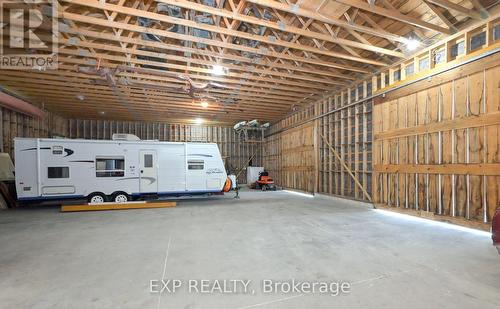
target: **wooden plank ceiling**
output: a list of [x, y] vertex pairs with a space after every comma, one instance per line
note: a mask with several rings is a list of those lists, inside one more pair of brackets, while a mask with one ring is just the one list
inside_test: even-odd
[[[201, 117], [208, 122], [227, 123], [255, 119], [263, 122], [276, 120], [327, 92], [333, 91], [403, 58], [408, 52], [405, 43], [410, 38], [422, 42], [422, 47], [454, 32], [468, 21], [485, 17], [487, 8], [495, 4], [494, 0], [310, 0], [109, 0], [61, 0], [59, 4], [59, 69], [50, 71], [0, 71], [0, 86], [65, 117], [188, 122]], [[214, 65], [222, 66], [224, 74], [216, 75], [213, 71]]]

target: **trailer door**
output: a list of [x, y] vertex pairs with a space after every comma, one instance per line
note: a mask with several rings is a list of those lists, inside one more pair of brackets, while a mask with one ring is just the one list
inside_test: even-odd
[[140, 193], [157, 193], [158, 189], [158, 171], [157, 156], [156, 151], [152, 150], [140, 150]]

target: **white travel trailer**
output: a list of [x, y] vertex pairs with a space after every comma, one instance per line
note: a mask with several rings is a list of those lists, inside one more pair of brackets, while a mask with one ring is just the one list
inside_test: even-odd
[[132, 199], [147, 196], [208, 194], [221, 192], [228, 187], [226, 171], [217, 144], [211, 143], [182, 143], [151, 141], [144, 141], [133, 135], [125, 134], [114, 134], [112, 140], [53, 139], [15, 138], [15, 171], [16, 187], [19, 200], [31, 200], [77, 198], [87, 198], [90, 203], [98, 203], [106, 201], [124, 202]]

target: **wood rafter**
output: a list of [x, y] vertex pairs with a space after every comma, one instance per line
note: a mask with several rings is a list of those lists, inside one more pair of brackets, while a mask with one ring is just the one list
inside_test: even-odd
[[472, 18], [477, 19], [482, 19], [481, 14], [474, 10], [469, 9], [459, 5], [447, 0], [427, 0], [430, 2], [438, 6], [442, 7], [446, 9], [453, 10]]
[[204, 12], [233, 19], [241, 22], [245, 22], [278, 30], [292, 33], [298, 35], [320, 40], [358, 48], [403, 58], [404, 54], [395, 51], [377, 47], [370, 44], [359, 43], [354, 41], [338, 38], [307, 30], [304, 28], [294, 27], [283, 22], [279, 23], [264, 20], [249, 16], [242, 15], [235, 12], [228, 12], [228, 11], [199, 4], [184, 0], [157, 0], [158, 2], [167, 3], [189, 9], [193, 9], [197, 11]]
[[427, 0], [422, 0], [422, 3], [424, 3], [426, 7], [427, 7], [438, 17], [441, 22], [445, 24], [448, 28], [455, 32], [457, 31], [456, 27], [453, 24], [446, 16], [445, 17], [442, 11], [442, 8], [438, 7], [431, 3]]
[[271, 0], [247, 0], [247, 2], [250, 2], [264, 6], [305, 17], [312, 18], [319, 21], [338, 26], [366, 33], [371, 35], [390, 38], [396, 41], [403, 42], [407, 40], [401, 36], [385, 31], [383, 31], [350, 23], [346, 21], [330, 16], [324, 13], [319, 13], [308, 10], [301, 7], [297, 5], [289, 5], [281, 3], [277, 1]]
[[[272, 45], [280, 46], [310, 52], [327, 56], [349, 60], [357, 62], [366, 63], [382, 66], [386, 65], [386, 63], [374, 61], [360, 57], [356, 57], [345, 54], [330, 51], [292, 43], [258, 35], [250, 34], [245, 32], [233, 30], [216, 26], [197, 23], [189, 20], [166, 16], [161, 14], [153, 13], [141, 10], [123, 7], [111, 4], [104, 4], [96, 0], [70, 0], [74, 3], [91, 7], [96, 8], [102, 7], [109, 10], [125, 14], [129, 14], [183, 26], [197, 28], [215, 33], [218, 33], [230, 36], [235, 36]], [[94, 18], [90, 19], [82, 18], [81, 20], [91, 23], [97, 21]], [[69, 17], [67, 13], [63, 13], [63, 18]], [[160, 29], [159, 33], [165, 34]], [[69, 0], [62, 0], [65, 1], [71, 1]], [[184, 39], [188, 39], [186, 36]]]
[[[371, 5], [365, 2], [358, 0], [334, 0], [337, 2], [341, 3], [361, 9], [365, 11], [370, 12], [389, 18], [408, 24], [416, 26], [424, 29], [431, 30], [442, 33], [447, 34], [451, 34], [450, 30], [418, 19], [411, 16], [405, 15], [396, 10], [392, 9], [387, 9], [380, 7], [376, 5]], [[436, 0], [441, 1], [443, 0]]]

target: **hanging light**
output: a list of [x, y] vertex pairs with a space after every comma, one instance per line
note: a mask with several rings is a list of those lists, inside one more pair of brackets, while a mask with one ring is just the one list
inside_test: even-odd
[[418, 40], [414, 39], [409, 39], [406, 43], [407, 49], [410, 51], [412, 51], [416, 49], [420, 46], [420, 42]]

